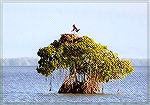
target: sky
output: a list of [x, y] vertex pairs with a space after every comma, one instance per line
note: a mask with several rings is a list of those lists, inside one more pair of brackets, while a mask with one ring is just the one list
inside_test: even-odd
[[3, 3], [3, 58], [9, 58], [30, 57], [37, 58], [37, 52], [39, 48], [46, 47], [56, 39], [59, 39], [60, 34], [67, 33], [71, 33], [73, 23], [76, 24], [77, 28], [81, 29], [78, 34], [81, 36], [86, 35], [95, 40], [96, 42], [106, 46], [112, 51], [118, 53], [119, 57], [124, 58], [147, 58], [147, 3]]

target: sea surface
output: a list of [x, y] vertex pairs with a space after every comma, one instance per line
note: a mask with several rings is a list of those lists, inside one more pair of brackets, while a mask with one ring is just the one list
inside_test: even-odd
[[[64, 70], [56, 70], [51, 77], [45, 77], [40, 74], [37, 73], [36, 68], [37, 67], [3, 67], [3, 102], [55, 102], [53, 103], [62, 102], [81, 102], [85, 103], [84, 102], [88, 103], [92, 102], [147, 102], [148, 92], [148, 68], [146, 67], [134, 67], [135, 71], [130, 75], [126, 76], [123, 80], [115, 80], [106, 84], [104, 84], [104, 91], [105, 95], [96, 94], [94, 95], [87, 94], [89, 95], [81, 94], [58, 94], [57, 92], [61, 85], [64, 79], [64, 77], [68, 75], [66, 71]], [[50, 80], [51, 82], [52, 91], [50, 93], [49, 89], [50, 85]], [[119, 92], [117, 92], [118, 90], [119, 88]]]

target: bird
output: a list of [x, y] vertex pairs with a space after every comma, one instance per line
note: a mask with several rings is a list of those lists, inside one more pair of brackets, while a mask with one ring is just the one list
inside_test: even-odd
[[81, 29], [77, 29], [74, 23], [73, 26], [73, 30], [71, 32], [75, 31], [77, 32]]

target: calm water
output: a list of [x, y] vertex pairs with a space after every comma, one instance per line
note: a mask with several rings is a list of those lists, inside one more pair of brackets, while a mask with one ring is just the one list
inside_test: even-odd
[[[135, 71], [131, 74], [133, 75], [128, 75], [127, 77], [120, 81], [121, 80], [116, 80], [112, 82], [110, 82], [104, 85], [104, 93], [107, 93], [107, 95], [91, 95], [75, 94], [77, 95], [71, 94], [58, 94], [57, 92], [59, 88], [60, 87], [64, 77], [59, 76], [62, 75], [67, 75], [67, 72], [61, 71], [62, 72], [56, 71], [55, 72], [54, 71], [52, 79], [51, 77], [47, 78], [47, 79], [36, 72], [36, 67], [3, 67], [3, 101], [6, 102], [146, 102], [147, 100], [147, 90], [148, 90], [147, 86], [148, 86], [147, 82], [148, 78], [147, 77], [147, 72], [148, 68], [144, 67], [135, 67]], [[49, 81], [52, 80], [52, 92], [49, 92]], [[118, 88], [120, 91], [118, 95], [117, 93]]]

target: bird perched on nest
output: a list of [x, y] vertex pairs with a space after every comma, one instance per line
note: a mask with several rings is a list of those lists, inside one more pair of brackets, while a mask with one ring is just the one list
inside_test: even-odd
[[73, 30], [71, 32], [75, 31], [76, 32], [77, 32], [81, 29], [77, 29], [74, 23], [73, 25]]

